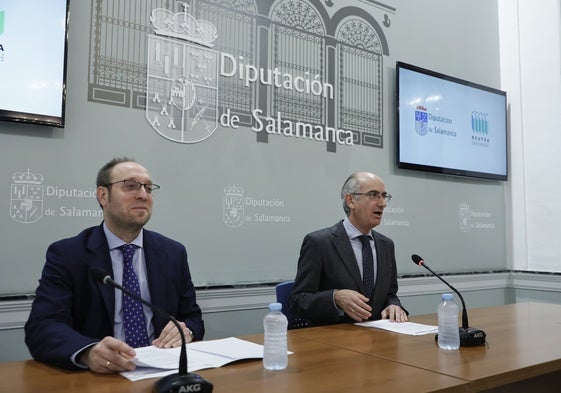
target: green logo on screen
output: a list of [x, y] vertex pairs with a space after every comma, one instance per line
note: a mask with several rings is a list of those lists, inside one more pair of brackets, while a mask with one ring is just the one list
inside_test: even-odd
[[5, 12], [2, 10], [0, 10], [0, 35], [2, 35], [4, 31], [4, 20]]

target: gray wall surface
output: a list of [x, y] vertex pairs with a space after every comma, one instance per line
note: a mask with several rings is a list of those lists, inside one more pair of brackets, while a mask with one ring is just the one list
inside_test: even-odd
[[[146, 103], [154, 105], [153, 95], [145, 93], [158, 71], [146, 66], [155, 49], [148, 47], [149, 36], [155, 36], [149, 21], [150, 11], [158, 7], [181, 12], [180, 1], [70, 0], [66, 128], [57, 129], [9, 123], [0, 124], [1, 179], [0, 196], [2, 251], [0, 258], [0, 295], [32, 293], [37, 285], [47, 246], [60, 238], [73, 236], [83, 228], [101, 223], [100, 211], [95, 199], [95, 175], [100, 166], [115, 156], [133, 156], [150, 170], [154, 182], [163, 186], [155, 198], [155, 211], [148, 227], [185, 243], [192, 272], [197, 287], [270, 283], [294, 277], [301, 239], [307, 232], [332, 224], [344, 217], [339, 198], [340, 186], [349, 173], [366, 169], [381, 175], [393, 196], [378, 230], [396, 241], [399, 274], [420, 273], [410, 260], [411, 253], [420, 253], [439, 272], [462, 272], [505, 269], [504, 183], [436, 175], [395, 168], [395, 61], [403, 61], [493, 87], [500, 83], [496, 1], [480, 0], [464, 2], [442, 0], [397, 2], [349, 1], [301, 1], [302, 9], [296, 12], [287, 1], [223, 2], [192, 0], [188, 12], [217, 26], [217, 37], [212, 48], [202, 51], [212, 62], [225, 53], [269, 69], [277, 67], [287, 74], [304, 77], [304, 71], [334, 85], [334, 99], [253, 83], [246, 87], [237, 78], [207, 72], [213, 91], [197, 85], [200, 101], [211, 102], [201, 120], [214, 131], [201, 142], [187, 144], [203, 134], [185, 132], [183, 139], [168, 128], [150, 125], [157, 113], [145, 110]], [[253, 131], [251, 113], [255, 108], [274, 118], [279, 111], [283, 117], [352, 131], [356, 141], [349, 145]], [[43, 190], [39, 214], [32, 220], [15, 219], [11, 214], [15, 199], [10, 191], [22, 173], [34, 173]], [[228, 111], [239, 114], [241, 127], [219, 125], [219, 118]], [[459, 224], [461, 207], [470, 213], [471, 229], [463, 232]], [[370, 119], [366, 127], [356, 122], [351, 109]], [[353, 79], [371, 82], [370, 90], [361, 91]], [[193, 54], [191, 46], [174, 41], [181, 49]], [[191, 127], [196, 118], [187, 111]], [[178, 119], [177, 127], [188, 127]]]

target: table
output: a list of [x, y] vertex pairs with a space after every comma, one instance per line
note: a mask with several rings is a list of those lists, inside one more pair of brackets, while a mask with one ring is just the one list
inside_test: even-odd
[[[540, 386], [548, 388], [552, 382], [561, 383], [561, 305], [533, 303], [520, 303], [468, 310], [470, 326], [476, 327], [486, 332], [488, 345], [473, 347], [462, 347], [457, 351], [450, 351], [439, 349], [432, 334], [423, 336], [411, 336], [346, 324], [318, 327], [293, 331], [299, 336], [377, 357], [470, 381], [469, 390], [476, 392], [494, 389], [498, 391], [505, 385], [510, 384], [507, 391], [526, 391], [524, 381], [531, 380], [533, 390], [538, 391]], [[412, 322], [438, 325], [436, 314], [411, 317]]]
[[[434, 340], [434, 335], [411, 336], [347, 324], [343, 324], [293, 330], [288, 333], [288, 345], [293, 354], [289, 356], [288, 368], [281, 371], [264, 370], [260, 360], [246, 360], [215, 369], [203, 370], [196, 372], [214, 384], [214, 392], [318, 393], [343, 391], [350, 392], [499, 392], [557, 391], [561, 378], [561, 346], [559, 340], [561, 328], [561, 305], [523, 303], [469, 310], [470, 324], [487, 332], [488, 346], [463, 347], [456, 351], [440, 350]], [[118, 375], [99, 375], [89, 372], [69, 372], [54, 368], [32, 360], [0, 364], [0, 390], [12, 393], [26, 392], [79, 392], [83, 393], [150, 392], [156, 379], [131, 382]], [[412, 322], [437, 324], [436, 314], [411, 317]], [[261, 344], [262, 334], [240, 337]]]
[[[261, 360], [247, 360], [215, 369], [200, 370], [196, 373], [214, 384], [214, 392], [246, 392], [289, 393], [304, 392], [308, 393], [343, 392], [372, 392], [374, 387], [379, 391], [412, 392], [466, 392], [466, 381], [456, 378], [405, 365], [315, 341], [306, 339], [290, 334], [288, 346], [295, 353], [290, 355], [287, 369], [280, 371], [270, 371], [263, 368]], [[152, 379], [132, 382], [119, 375], [99, 375], [89, 372], [72, 372], [62, 371], [33, 360], [0, 364], [1, 391], [16, 393], [40, 392], [44, 393], [77, 392], [83, 393], [150, 392], [156, 379]], [[262, 335], [244, 336], [243, 338], [258, 343], [262, 343]]]

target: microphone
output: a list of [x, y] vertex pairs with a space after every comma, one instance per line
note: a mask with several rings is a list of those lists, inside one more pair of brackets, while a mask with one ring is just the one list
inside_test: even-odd
[[153, 393], [169, 393], [192, 392], [211, 393], [213, 390], [213, 384], [207, 381], [197, 374], [188, 372], [187, 361], [186, 342], [184, 332], [176, 318], [166, 311], [146, 301], [123, 287], [112, 279], [108, 272], [98, 267], [91, 267], [89, 271], [91, 277], [96, 281], [113, 287], [121, 291], [130, 297], [149, 307], [156, 312], [170, 319], [174, 324], [180, 333], [182, 344], [180, 355], [178, 373], [168, 375], [155, 382]]
[[462, 304], [462, 327], [459, 328], [460, 344], [462, 346], [473, 346], [485, 344], [486, 340], [486, 333], [477, 328], [469, 327], [467, 311], [464, 300], [459, 291], [446, 281], [438, 274], [431, 269], [419, 255], [413, 254], [411, 257], [414, 263], [427, 269], [457, 294]]

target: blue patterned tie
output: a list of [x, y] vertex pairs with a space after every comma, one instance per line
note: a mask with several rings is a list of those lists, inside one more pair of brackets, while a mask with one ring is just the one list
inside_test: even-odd
[[371, 300], [372, 298], [375, 283], [374, 282], [374, 265], [372, 249], [370, 243], [371, 236], [366, 235], [358, 236], [362, 243], [362, 252], [363, 274], [363, 284], [365, 291], [364, 295]]
[[[130, 346], [134, 348], [143, 347], [149, 345], [145, 320], [142, 304], [138, 301], [133, 299], [125, 294], [122, 295], [122, 316], [125, 334], [125, 342]], [[139, 297], [141, 297], [140, 288], [137, 276], [133, 268], [133, 258], [136, 246], [132, 244], [126, 244], [119, 247], [123, 254], [123, 287]]]

